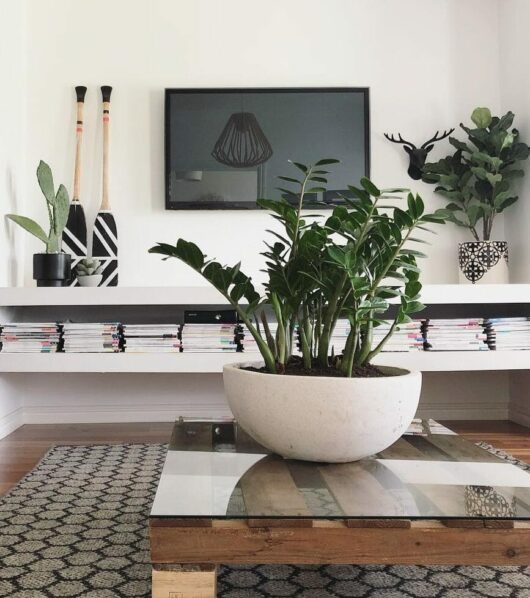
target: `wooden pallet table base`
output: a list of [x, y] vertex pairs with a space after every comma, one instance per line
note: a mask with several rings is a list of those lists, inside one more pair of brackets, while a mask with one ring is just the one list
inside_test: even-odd
[[153, 565], [153, 598], [210, 598], [215, 596], [215, 573], [217, 564], [339, 564], [480, 565], [530, 565], [530, 522], [497, 522], [494, 526], [487, 520], [477, 521], [478, 526], [470, 527], [463, 521], [424, 520], [418, 521], [385, 519], [349, 520], [306, 520], [303, 526], [299, 520], [292, 521], [279, 519], [265, 521], [261, 527], [255, 518], [250, 526], [246, 520], [213, 520], [203, 519], [198, 526], [196, 521], [158, 519], [152, 518], [150, 524], [151, 554]]
[[176, 422], [149, 522], [154, 598], [214, 598], [217, 565], [223, 564], [283, 564], [530, 565], [530, 475], [445, 429], [422, 422], [423, 435], [406, 435], [376, 457], [345, 464], [329, 464], [289, 461], [268, 453], [233, 423]]
[[215, 598], [216, 594], [216, 580], [217, 568], [213, 565], [176, 565], [172, 566], [157, 566], [153, 567], [152, 576], [152, 598]]

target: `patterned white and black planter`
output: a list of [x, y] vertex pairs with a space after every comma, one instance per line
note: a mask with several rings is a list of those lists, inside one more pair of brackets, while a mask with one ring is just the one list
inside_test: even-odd
[[509, 282], [508, 259], [508, 243], [505, 241], [476, 241], [460, 243], [458, 256], [459, 260], [459, 279], [461, 283], [482, 284], [504, 284]]

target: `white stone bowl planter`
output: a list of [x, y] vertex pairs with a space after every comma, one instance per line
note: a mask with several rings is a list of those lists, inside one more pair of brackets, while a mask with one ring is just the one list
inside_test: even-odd
[[421, 389], [421, 373], [395, 368], [380, 367], [384, 371], [398, 375], [376, 378], [346, 378], [276, 375], [249, 371], [240, 368], [251, 365], [261, 367], [262, 363], [225, 364], [223, 373], [225, 392], [229, 405], [238, 423], [258, 442], [270, 450], [286, 458], [333, 463], [355, 461], [379, 452], [393, 444], [407, 429], [416, 413]]
[[77, 278], [78, 282], [81, 287], [97, 287], [101, 283], [103, 275], [101, 274], [92, 274], [94, 275], [78, 276]]

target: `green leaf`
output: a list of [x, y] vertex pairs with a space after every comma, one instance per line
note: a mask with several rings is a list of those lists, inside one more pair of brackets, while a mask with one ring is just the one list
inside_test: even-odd
[[322, 166], [327, 165], [340, 163], [340, 160], [336, 159], [326, 158], [328, 159], [322, 159], [316, 162], [315, 165], [316, 166]]
[[54, 230], [58, 237], [61, 237], [63, 231], [67, 223], [70, 203], [68, 193], [65, 187], [61, 184], [58, 189], [55, 200], [55, 204], [53, 209], [54, 217]]
[[285, 176], [277, 176], [277, 178], [281, 180], [298, 184], [300, 184], [302, 183], [298, 180], [294, 178]]
[[37, 177], [39, 185], [47, 201], [50, 205], [54, 205], [55, 201], [55, 195], [53, 177], [51, 169], [48, 164], [41, 160], [39, 163], [37, 170]]
[[495, 206], [498, 213], [499, 213], [503, 211], [508, 207], [513, 204], [518, 200], [518, 196], [512, 196], [506, 198], [498, 204], [496, 201]]
[[449, 142], [450, 142], [452, 146], [461, 151], [471, 152], [471, 150], [467, 144], [453, 137], [449, 137]]
[[381, 196], [381, 192], [372, 182], [369, 178], [365, 177], [363, 177], [360, 182], [362, 186], [365, 190], [367, 192], [372, 196], [376, 197], [380, 197]]
[[292, 161], [293, 160], [288, 160], [289, 164], [290, 163], [300, 170], [305, 174], [307, 174], [308, 170], [308, 167], [305, 165], [298, 162]]
[[7, 214], [7, 218], [11, 220], [20, 226], [28, 232], [36, 237], [44, 243], [47, 244], [49, 240], [48, 235], [44, 231], [40, 225], [30, 218], [13, 214]]
[[197, 245], [194, 244], [183, 239], [179, 239], [176, 246], [177, 254], [183, 261], [196, 270], [201, 270], [204, 264], [204, 255]]
[[494, 186], [502, 181], [502, 174], [498, 173], [497, 174], [487, 173], [486, 178], [490, 184], [494, 187]]
[[477, 107], [473, 112], [471, 116], [472, 122], [480, 129], [484, 129], [490, 126], [492, 119], [491, 111], [485, 107]]

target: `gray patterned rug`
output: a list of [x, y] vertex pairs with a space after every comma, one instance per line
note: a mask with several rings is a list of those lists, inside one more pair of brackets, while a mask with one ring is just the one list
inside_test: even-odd
[[[38, 466], [0, 501], [0, 596], [14, 598], [129, 598], [150, 596], [150, 570], [146, 521], [166, 452], [165, 445], [105, 445], [84, 447], [64, 446], [53, 448]], [[219, 576], [219, 597], [226, 598], [299, 597], [304, 598], [353, 597], [386, 598], [450, 598], [503, 597], [530, 598], [530, 567], [396, 566], [279, 566], [261, 565], [256, 566], [222, 567]], [[488, 448], [526, 469], [530, 468], [499, 451]]]

